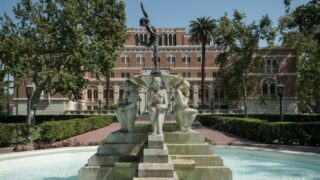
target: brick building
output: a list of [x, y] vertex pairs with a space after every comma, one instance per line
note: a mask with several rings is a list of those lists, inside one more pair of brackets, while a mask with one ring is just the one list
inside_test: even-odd
[[[256, 80], [254, 95], [248, 98], [248, 109], [249, 113], [279, 113], [279, 102], [277, 94], [277, 86], [280, 82], [285, 85], [284, 104], [284, 113], [293, 113], [297, 112], [297, 97], [296, 80], [297, 76], [296, 59], [292, 50], [288, 49], [276, 48], [278, 49], [259, 49], [256, 54], [263, 57], [263, 61], [264, 67], [249, 74]], [[157, 30], [163, 35], [159, 38], [158, 60], [162, 74], [174, 74], [182, 76], [191, 83], [190, 94], [190, 106], [197, 107], [201, 104], [200, 92], [201, 84], [201, 47], [197, 45], [191, 45], [189, 42], [190, 35], [187, 34], [185, 28], [161, 28]], [[111, 75], [110, 100], [110, 104], [117, 104], [122, 92], [122, 84], [127, 78], [142, 74], [149, 74], [153, 66], [152, 49], [143, 46], [135, 40], [134, 36], [147, 41], [148, 36], [145, 29], [137, 28], [129, 28], [128, 32], [130, 35], [123, 47], [118, 52], [118, 58], [116, 62], [114, 71]], [[106, 97], [106, 82], [104, 78], [96, 79], [94, 75], [87, 73], [86, 76], [89, 82], [83, 93], [83, 99], [77, 102], [70, 101], [68, 98], [61, 96], [50, 97], [44, 94], [41, 103], [37, 106], [38, 114], [90, 113], [96, 113], [99, 107], [105, 107]], [[242, 103], [232, 104], [225, 98], [225, 94], [228, 89], [222, 89], [220, 83], [220, 75], [219, 66], [215, 60], [220, 51], [208, 47], [206, 57], [205, 104], [209, 105], [213, 101], [213, 107], [215, 112], [226, 113], [239, 113], [243, 111]], [[25, 114], [26, 106], [26, 100], [24, 91], [24, 87], [20, 87], [20, 93], [15, 92], [13, 100], [13, 114]], [[137, 102], [141, 112], [145, 110], [145, 100], [146, 91], [141, 88], [140, 95], [141, 101]], [[170, 108], [174, 105], [170, 100]], [[170, 96], [173, 90], [168, 90]], [[261, 102], [261, 96], [264, 100], [264, 103]]]

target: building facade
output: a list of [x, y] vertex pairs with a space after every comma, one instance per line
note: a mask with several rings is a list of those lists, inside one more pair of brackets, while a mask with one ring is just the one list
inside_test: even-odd
[[[284, 113], [296, 113], [298, 109], [297, 104], [297, 77], [296, 58], [293, 51], [289, 49], [276, 48], [278, 49], [259, 49], [256, 53], [256, 55], [262, 56], [264, 67], [249, 74], [255, 79], [254, 91], [253, 95], [248, 98], [248, 113], [256, 113], [279, 114], [279, 101], [277, 93], [277, 85], [281, 83], [285, 85], [285, 89], [283, 101], [284, 105]], [[157, 30], [161, 35], [159, 40], [158, 57], [157, 61], [163, 74], [169, 74], [180, 75], [190, 82], [190, 106], [197, 108], [201, 103], [201, 63], [202, 59], [201, 54], [201, 47], [197, 45], [193, 45], [189, 43], [190, 35], [187, 34], [185, 28], [161, 28]], [[148, 35], [145, 29], [139, 28], [128, 28], [129, 37], [123, 47], [118, 52], [118, 58], [116, 61], [114, 71], [111, 75], [110, 82], [110, 103], [112, 108], [116, 106], [122, 93], [122, 83], [127, 79], [134, 76], [142, 74], [149, 74], [153, 68], [153, 55], [152, 48], [145, 47], [135, 39], [138, 38], [147, 41]], [[95, 113], [102, 109], [105, 109], [106, 103], [106, 81], [103, 77], [98, 80], [93, 74], [87, 73], [86, 78], [90, 81], [83, 92], [83, 98], [77, 102], [70, 101], [69, 99], [62, 96], [57, 96], [51, 97], [44, 95], [43, 100], [39, 105], [38, 114]], [[206, 54], [205, 87], [205, 105], [212, 106], [214, 113], [242, 113], [244, 108], [241, 102], [235, 104], [229, 102], [225, 95], [229, 88], [221, 88], [221, 70], [216, 62], [216, 57], [220, 52], [208, 46]], [[13, 114], [25, 114], [26, 106], [26, 102], [25, 93], [20, 92], [20, 96], [13, 97]], [[146, 90], [141, 89], [138, 105], [140, 112], [145, 111], [146, 94]], [[23, 91], [24, 87], [15, 88], [15, 91]], [[168, 111], [172, 108], [174, 102], [170, 100], [170, 107]], [[168, 89], [169, 96], [173, 94], [173, 90]], [[200, 110], [204, 112], [207, 110]]]

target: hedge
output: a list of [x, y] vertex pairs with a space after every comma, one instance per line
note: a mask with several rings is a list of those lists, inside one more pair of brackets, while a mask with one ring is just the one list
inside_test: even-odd
[[[82, 115], [36, 115], [35, 120], [36, 124], [40, 124], [47, 121], [55, 121], [68, 120], [78, 118], [76, 119], [81, 119], [90, 117], [92, 116]], [[16, 116], [0, 116], [0, 123], [26, 123], [26, 116], [24, 115], [20, 115]]]
[[320, 146], [320, 122], [270, 122], [258, 119], [250, 118], [227, 117], [225, 116], [213, 116], [206, 115], [202, 116], [198, 116], [198, 120], [205, 126], [214, 128], [223, 131], [227, 132], [249, 139], [264, 143], [275, 143], [279, 144], [300, 145]]
[[94, 116], [83, 119], [75, 119], [63, 121], [48, 121], [41, 124], [40, 125], [41, 130], [40, 133], [40, 140], [46, 142], [50, 143], [61, 140], [80, 134], [100, 128], [104, 127], [110, 124], [116, 120], [115, 116]]
[[11, 144], [20, 144], [26, 142], [28, 132], [28, 130], [31, 134], [35, 128], [35, 126], [26, 124], [18, 123], [20, 124], [9, 123], [11, 124], [0, 124], [0, 146], [7, 146]]

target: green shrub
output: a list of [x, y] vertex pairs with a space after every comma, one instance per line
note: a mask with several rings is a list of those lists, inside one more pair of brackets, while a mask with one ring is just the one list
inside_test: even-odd
[[0, 124], [0, 146], [7, 146], [11, 144], [18, 144], [25, 143], [27, 139], [28, 133], [28, 132], [32, 133], [34, 131], [35, 127], [36, 126], [20, 123], [15, 123], [17, 124], [11, 123], [9, 124]]
[[41, 132], [40, 133], [40, 140], [51, 143], [57, 141], [61, 140], [80, 134], [93, 130], [104, 127], [110, 124], [115, 121], [115, 117], [113, 116], [93, 116], [83, 119], [76, 119], [61, 121], [48, 121], [41, 124], [40, 125]]
[[[35, 122], [36, 124], [40, 124], [47, 121], [60, 121], [73, 119], [77, 118], [81, 119], [90, 117], [92, 116], [82, 115], [37, 115], [35, 118]], [[26, 123], [26, 116], [24, 115], [20, 115], [16, 116], [0, 116], [0, 123]]]
[[270, 122], [258, 119], [246, 118], [233, 117], [221, 116], [213, 116], [205, 115], [203, 116], [198, 116], [198, 120], [205, 126], [210, 127], [227, 132], [249, 139], [264, 143], [292, 144], [299, 145], [303, 145], [320, 146], [320, 122]]

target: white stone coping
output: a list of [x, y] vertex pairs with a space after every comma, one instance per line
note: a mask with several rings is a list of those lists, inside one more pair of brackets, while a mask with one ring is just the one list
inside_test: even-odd
[[250, 150], [262, 151], [269, 152], [281, 153], [293, 155], [303, 155], [310, 156], [318, 158], [320, 158], [320, 154], [309, 152], [305, 152], [290, 150], [282, 150], [271, 148], [273, 147], [268, 148], [260, 147], [244, 146], [240, 146], [236, 145], [237, 146], [223, 145], [213, 145], [211, 146], [219, 148], [223, 148], [228, 149], [226, 148], [233, 149]]
[[96, 151], [98, 147], [99, 146], [81, 146], [77, 147], [67, 147], [57, 148], [38, 150], [28, 151], [18, 152], [14, 152], [10, 153], [0, 154], [0, 161], [2, 160], [15, 159], [28, 157], [33, 156], [37, 156], [53, 154], [59, 153], [78, 152], [86, 152]]
[[[84, 152], [88, 151], [86, 152], [96, 151], [99, 146], [81, 146], [77, 147], [68, 147], [58, 148], [39, 150], [30, 151], [18, 152], [14, 152], [10, 153], [0, 154], [0, 161], [2, 160], [15, 159], [33, 156], [37, 156], [44, 155], [60, 153], [75, 152], [80, 152], [78, 151]], [[281, 150], [269, 148], [255, 147], [243, 146], [239, 146], [219, 145], [212, 145], [213, 147], [231, 149], [252, 150], [262, 151], [269, 152], [282, 153], [292, 155], [301, 155], [308, 156], [312, 158], [319, 158], [320, 160], [320, 154], [308, 152], [301, 152], [289, 150]]]

